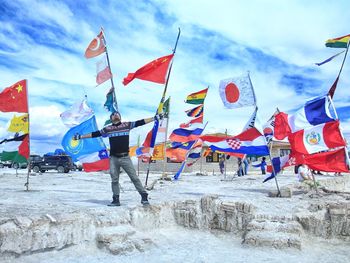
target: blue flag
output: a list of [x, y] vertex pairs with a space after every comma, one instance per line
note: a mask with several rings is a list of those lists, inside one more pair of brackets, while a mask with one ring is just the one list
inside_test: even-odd
[[79, 160], [93, 153], [98, 153], [99, 159], [104, 159], [108, 158], [108, 154], [104, 143], [101, 137], [91, 138], [87, 139], [75, 140], [72, 139], [75, 134], [85, 134], [93, 132], [98, 130], [96, 120], [94, 116], [82, 123], [70, 129], [64, 136], [61, 143], [63, 147], [67, 154], [71, 156], [74, 162]]

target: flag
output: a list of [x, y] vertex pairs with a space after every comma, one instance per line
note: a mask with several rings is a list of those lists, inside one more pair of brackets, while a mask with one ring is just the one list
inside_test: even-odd
[[7, 139], [1, 140], [0, 144], [3, 144], [3, 150], [1, 155], [1, 159], [2, 161], [6, 161], [10, 160], [19, 163], [27, 162], [27, 158], [29, 157], [29, 143], [28, 134], [18, 135], [17, 133], [14, 137]]
[[166, 157], [170, 159], [171, 161], [176, 162], [181, 162], [185, 160], [187, 152], [190, 150], [195, 142], [196, 141], [192, 141], [183, 143], [179, 142], [172, 142], [168, 148], [166, 150]]
[[159, 144], [155, 145], [153, 149], [149, 148], [151, 147], [146, 147], [142, 146], [137, 148], [136, 151], [136, 155], [138, 158], [143, 157], [141, 158], [147, 157], [151, 157], [152, 155], [152, 160], [164, 160], [165, 156], [164, 155], [164, 142], [163, 144]]
[[[116, 100], [113, 86], [108, 92], [106, 96], [106, 103], [105, 101], [104, 106], [109, 112], [113, 113], [117, 111], [118, 111], [117, 103]], [[106, 123], [105, 125], [107, 125]]]
[[156, 83], [163, 84], [166, 82], [166, 78], [169, 66], [170, 63], [174, 55], [175, 54], [171, 54], [171, 55], [164, 56], [152, 61], [139, 69], [134, 73], [130, 73], [124, 78], [123, 83], [125, 86], [130, 83], [130, 82], [136, 78], [147, 81], [155, 82]]
[[189, 151], [187, 154], [187, 158], [186, 163], [187, 166], [191, 166], [200, 159], [201, 155], [202, 148], [203, 146], [203, 142], [200, 140], [198, 140]]
[[[276, 157], [272, 159], [272, 165], [267, 167], [267, 171], [271, 173], [271, 174], [266, 177], [263, 182], [264, 183], [269, 180], [274, 178], [283, 168], [293, 165], [289, 160], [290, 160], [290, 155], [286, 155], [281, 157]], [[272, 166], [273, 164], [273, 168], [272, 170]]]
[[180, 124], [180, 128], [187, 128], [191, 126], [192, 124], [197, 123], [203, 123], [203, 113], [198, 117], [196, 118], [191, 120], [187, 123]]
[[208, 135], [200, 136], [200, 139], [212, 149], [212, 151], [219, 151], [225, 153], [232, 153], [251, 154], [260, 156], [269, 155], [269, 150], [266, 144], [266, 141], [263, 135], [255, 128], [251, 128], [247, 130], [236, 136], [224, 136], [226, 137]]
[[328, 93], [331, 98], [333, 98], [335, 92], [339, 79], [339, 74], [336, 79], [332, 85]]
[[91, 118], [76, 126], [71, 128], [67, 132], [64, 136], [61, 143], [63, 147], [67, 154], [71, 156], [73, 161], [80, 161], [83, 165], [84, 170], [87, 172], [103, 170], [109, 170], [109, 157], [107, 152], [106, 147], [101, 137], [92, 138], [77, 140], [73, 140], [73, 136], [78, 133], [79, 134], [86, 134], [98, 130], [96, 122], [95, 116], [92, 116]]
[[9, 87], [5, 88], [0, 94], [0, 112], [15, 112], [28, 113], [28, 109], [27, 88], [27, 84], [26, 80], [22, 80], [18, 82]]
[[310, 169], [317, 170], [317, 171], [334, 172], [344, 172], [348, 173], [349, 171], [348, 167], [347, 166], [347, 158], [345, 152], [346, 148], [341, 148], [334, 151], [330, 151], [309, 155], [304, 155], [304, 163], [308, 165]]
[[140, 147], [136, 145], [137, 146], [133, 146], [129, 147], [129, 156], [132, 157], [137, 156], [136, 151], [136, 150]]
[[198, 106], [192, 109], [188, 110], [185, 111], [187, 115], [187, 116], [192, 117], [199, 117], [202, 113], [203, 115], [203, 109], [204, 105], [199, 105], [201, 106]]
[[85, 57], [88, 58], [92, 58], [97, 56], [101, 54], [106, 50], [104, 38], [102, 30], [90, 43], [87, 48], [85, 52]]
[[315, 65], [320, 66], [331, 61], [332, 60], [336, 57], [346, 51], [344, 50], [340, 52], [321, 62], [319, 63], [315, 63]]
[[341, 134], [339, 127], [339, 121], [329, 122], [315, 126], [293, 133], [289, 134], [288, 138], [293, 152], [297, 152], [305, 154], [310, 154], [338, 147], [345, 146], [346, 144]]
[[327, 40], [325, 45], [327, 46], [325, 47], [338, 48], [347, 48], [348, 43], [350, 38], [350, 34], [341, 37], [330, 39]]
[[328, 96], [323, 96], [307, 101], [305, 105], [301, 108], [291, 115], [281, 112], [276, 115], [275, 120], [274, 135], [277, 139], [282, 140], [291, 133], [293, 133], [303, 129], [327, 122], [334, 121], [334, 119], [329, 111], [330, 103]]
[[220, 96], [223, 102], [225, 107], [230, 109], [256, 105], [255, 95], [253, 89], [250, 79], [249, 75], [244, 75], [239, 77], [221, 80], [219, 87]]
[[69, 127], [73, 127], [80, 124], [88, 119], [94, 114], [92, 109], [88, 106], [86, 98], [81, 101], [82, 102], [78, 101], [74, 104], [66, 111], [60, 114], [61, 120], [64, 124], [65, 125]]
[[256, 107], [252, 115], [248, 121], [245, 125], [243, 129], [243, 131], [247, 130], [247, 129], [255, 127], [255, 122], [257, 118], [257, 112], [258, 108]]
[[174, 179], [177, 180], [178, 180], [178, 179], [180, 175], [183, 171], [185, 167], [185, 163], [187, 162], [183, 161], [179, 169], [175, 175], [174, 174]]
[[108, 65], [106, 63], [106, 58], [103, 58], [101, 61], [97, 62], [96, 67], [97, 72], [96, 79], [96, 83], [99, 85], [112, 78], [112, 74], [110, 69]]
[[185, 102], [191, 104], [203, 104], [207, 94], [208, 90], [208, 88], [205, 89], [194, 93], [192, 93], [186, 97], [187, 98]]
[[15, 114], [14, 116], [11, 120], [10, 125], [7, 130], [10, 132], [15, 133], [29, 134], [29, 116], [27, 113], [25, 114], [17, 117]]
[[267, 143], [268, 143], [273, 139], [274, 133], [275, 121], [275, 117], [279, 112], [278, 108], [276, 111], [265, 124], [262, 125], [263, 131], [263, 133], [266, 139]]
[[180, 128], [173, 130], [173, 131], [169, 137], [170, 140], [176, 142], [186, 142], [196, 140], [200, 136], [204, 129], [202, 124], [194, 124], [187, 128]]

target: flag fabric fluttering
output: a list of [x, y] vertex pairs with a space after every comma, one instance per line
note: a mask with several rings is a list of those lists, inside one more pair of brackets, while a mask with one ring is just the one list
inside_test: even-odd
[[305, 154], [310, 154], [318, 152], [327, 150], [333, 148], [344, 146], [346, 145], [339, 128], [339, 120], [335, 121], [329, 122], [315, 126], [290, 134], [289, 133], [288, 139], [290, 143], [292, 151]]
[[14, 133], [20, 133], [25, 134], [29, 133], [29, 117], [28, 113], [17, 117], [16, 115], [11, 119], [10, 124], [7, 130], [8, 131]]
[[249, 73], [248, 75], [244, 75], [240, 77], [232, 78], [221, 80], [219, 87], [219, 93], [225, 107], [230, 109], [256, 105], [256, 101], [254, 91], [250, 80]]
[[208, 88], [205, 89], [194, 93], [192, 93], [189, 95], [187, 97], [185, 102], [191, 104], [203, 104], [207, 94], [208, 90]]
[[345, 50], [344, 50], [340, 52], [321, 62], [319, 63], [315, 63], [315, 65], [320, 66], [329, 62], [339, 55], [345, 52]]
[[188, 152], [187, 155], [186, 164], [187, 166], [191, 166], [200, 159], [203, 145], [203, 142], [201, 140], [197, 140], [197, 141]]
[[187, 115], [187, 116], [196, 118], [203, 114], [203, 111], [204, 105], [200, 105], [192, 109], [188, 110], [185, 111]]
[[333, 97], [335, 92], [339, 79], [339, 74], [336, 79], [332, 85], [328, 93], [328, 94], [332, 99]]
[[267, 181], [273, 179], [283, 168], [293, 165], [289, 163], [290, 157], [290, 155], [286, 155], [281, 157], [276, 157], [272, 159], [272, 163], [273, 169], [267, 171], [272, 173], [266, 177], [263, 182], [264, 183]]
[[135, 78], [147, 81], [155, 82], [156, 83], [163, 84], [166, 82], [166, 78], [168, 71], [169, 66], [174, 54], [164, 56], [157, 59], [145, 65], [139, 69], [134, 73], [130, 73], [125, 77], [123, 81], [123, 85], [128, 85], [131, 81], [135, 79]]
[[309, 168], [315, 170], [319, 171], [332, 172], [344, 172], [348, 173], [349, 171], [347, 164], [347, 158], [345, 152], [346, 148], [342, 148], [332, 151], [323, 152], [309, 155], [304, 155], [304, 163], [308, 165]]
[[98, 130], [96, 120], [94, 115], [92, 117], [80, 124], [68, 130], [64, 136], [61, 143], [66, 153], [70, 155], [74, 161], [80, 161], [83, 165], [84, 170], [88, 172], [104, 170], [109, 170], [109, 158], [107, 150], [105, 145], [101, 137], [92, 138], [80, 140], [73, 140], [73, 136], [76, 134], [86, 134]]
[[275, 118], [274, 137], [281, 140], [288, 136], [291, 133], [310, 127], [320, 124], [332, 121], [335, 119], [332, 115], [330, 111], [330, 100], [327, 96], [323, 96], [307, 101], [305, 105], [293, 114], [289, 115], [283, 112], [278, 113]]
[[0, 145], [3, 144], [3, 150], [1, 155], [1, 159], [2, 161], [6, 161], [10, 160], [19, 163], [27, 162], [27, 160], [29, 157], [29, 139], [28, 134], [24, 134], [20, 135], [17, 133], [14, 135], [16, 136], [0, 141]]
[[73, 127], [80, 124], [81, 123], [88, 119], [94, 114], [92, 109], [89, 106], [86, 99], [81, 100], [83, 101], [78, 101], [74, 104], [66, 111], [60, 114], [61, 119], [62, 123], [68, 127]]
[[203, 112], [200, 116], [191, 120], [187, 123], [184, 123], [180, 124], [180, 128], [187, 128], [191, 126], [192, 124], [197, 123], [201, 123], [202, 125], [203, 121], [203, 116], [204, 118]]
[[166, 157], [170, 159], [171, 161], [176, 162], [181, 162], [185, 160], [186, 158], [187, 153], [192, 147], [195, 142], [196, 141], [191, 141], [189, 142], [182, 143], [180, 142], [172, 142], [168, 148], [166, 150]]
[[175, 174], [173, 178], [176, 180], [178, 180], [178, 179], [180, 175], [183, 171], [185, 167], [186, 161], [183, 161], [179, 169], [176, 174]]
[[252, 115], [248, 121], [245, 125], [242, 131], [244, 131], [250, 128], [251, 128], [255, 127], [255, 123], [257, 118], [257, 113], [258, 107], [256, 107]]
[[97, 56], [101, 54], [106, 50], [104, 38], [102, 30], [90, 43], [87, 48], [85, 52], [85, 57], [88, 58], [92, 58]]
[[106, 103], [105, 101], [104, 106], [109, 112], [113, 113], [118, 111], [118, 109], [115, 96], [114, 89], [115, 88], [111, 88], [107, 94], [106, 95]]
[[347, 35], [331, 39], [328, 39], [325, 44], [327, 46], [325, 47], [338, 48], [347, 48], [348, 43], [349, 43], [350, 38], [350, 34]]
[[97, 62], [96, 65], [96, 72], [97, 70], [96, 81], [97, 85], [99, 85], [112, 78], [112, 74], [110, 69], [106, 62], [106, 58], [103, 58], [103, 59]]
[[252, 154], [260, 156], [269, 155], [269, 150], [266, 144], [266, 141], [263, 135], [255, 128], [251, 128], [247, 130], [236, 136], [224, 136], [226, 137], [209, 135], [200, 136], [200, 139], [212, 149], [212, 151], [219, 151], [225, 153], [231, 153]]
[[11, 112], [28, 113], [28, 109], [27, 88], [27, 81], [25, 80], [21, 80], [11, 86], [6, 88], [1, 92], [0, 93], [0, 112]]
[[272, 138], [273, 140], [274, 134], [275, 121], [275, 117], [279, 112], [278, 108], [275, 112], [266, 123], [262, 125], [263, 131], [263, 133], [266, 139], [267, 143], [271, 142]]
[[173, 131], [169, 137], [170, 140], [174, 142], [186, 142], [193, 141], [199, 138], [199, 137], [202, 133], [204, 128], [202, 124], [198, 124], [196, 123], [187, 128], [178, 128], [174, 130]]

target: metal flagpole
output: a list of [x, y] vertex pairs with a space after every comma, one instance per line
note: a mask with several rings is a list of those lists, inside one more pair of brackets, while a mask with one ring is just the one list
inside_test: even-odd
[[[269, 152], [269, 157], [272, 167], [273, 172], [275, 175], [274, 177], [278, 193], [277, 194], [278, 197], [282, 196], [281, 195], [280, 189], [278, 184], [277, 175], [274, 168], [273, 164], [270, 149]], [[248, 78], [252, 87], [254, 97], [255, 101], [256, 111], [258, 110], [256, 97], [255, 94], [254, 87], [250, 78], [249, 71], [248, 72]], [[267, 146], [267, 141], [265, 135], [264, 138]]]
[[167, 163], [166, 148], [167, 136], [168, 132], [168, 128], [170, 113], [170, 98], [169, 96], [168, 111], [167, 116], [167, 120], [165, 134], [164, 148], [163, 151], [164, 156], [163, 171], [162, 178], [167, 178]]
[[[163, 104], [165, 100], [165, 97], [168, 85], [169, 79], [171, 72], [173, 63], [173, 59], [170, 65], [164, 89], [162, 97], [157, 110], [156, 113], [156, 114], [160, 114], [162, 112], [163, 108]], [[152, 161], [152, 156], [150, 156], [147, 171], [145, 182], [145, 186], [147, 187], [148, 176], [149, 176], [150, 165]], [[178, 28], [178, 35], [176, 41], [175, 46], [173, 50], [173, 55], [175, 55], [178, 42], [181, 32], [180, 28]]]
[[[29, 104], [28, 87], [28, 80], [25, 80], [26, 85], [25, 86], [27, 99], [27, 103], [28, 121], [28, 143], [29, 155], [27, 161], [27, 174], [26, 183], [23, 185], [26, 187], [26, 191], [29, 191], [29, 177], [31, 169], [30, 166], [30, 126], [29, 109]], [[16, 172], [17, 174], [17, 169]]]
[[[101, 27], [102, 34], [103, 36], [103, 40], [104, 42], [106, 55], [107, 61], [108, 66], [111, 73], [112, 73], [111, 66], [110, 67], [110, 62], [107, 48], [105, 36], [103, 27]], [[113, 98], [115, 103], [116, 109], [117, 111], [118, 109], [118, 105], [116, 97], [114, 84], [113, 77], [113, 73], [110, 79], [113, 90]]]

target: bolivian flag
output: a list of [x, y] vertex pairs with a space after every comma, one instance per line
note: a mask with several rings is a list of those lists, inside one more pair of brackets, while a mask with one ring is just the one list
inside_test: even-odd
[[331, 39], [329, 39], [325, 42], [326, 47], [337, 48], [347, 48], [348, 43], [350, 39], [350, 34], [340, 37]]
[[203, 104], [207, 94], [208, 88], [205, 89], [198, 92], [193, 93], [187, 96], [187, 98], [185, 102], [191, 104]]

